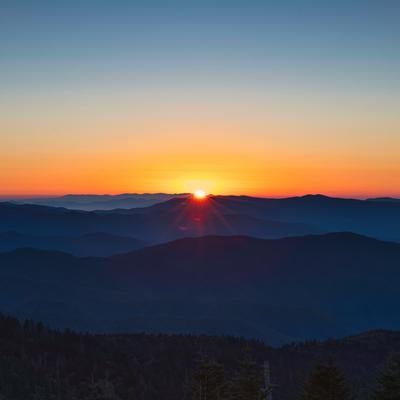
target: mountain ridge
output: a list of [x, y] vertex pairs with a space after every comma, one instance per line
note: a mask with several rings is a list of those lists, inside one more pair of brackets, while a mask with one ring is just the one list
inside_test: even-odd
[[36, 316], [53, 326], [74, 328], [99, 332], [120, 332], [135, 329], [150, 332], [226, 334], [258, 338], [274, 343], [345, 335], [376, 328], [400, 329], [396, 304], [400, 289], [397, 284], [400, 278], [400, 244], [378, 240], [348, 233], [325, 234], [270, 240], [247, 237], [214, 237], [188, 238], [149, 247], [111, 257], [74, 257], [67, 254], [25, 249], [0, 254], [0, 305], [16, 315]]
[[[174, 199], [160, 204], [156, 207], [139, 208], [129, 212], [88, 212], [34, 205], [17, 205], [10, 203], [0, 203], [0, 231], [14, 231], [26, 234], [66, 236], [77, 235], [100, 231], [120, 236], [129, 236], [151, 242], [163, 242], [187, 236], [202, 236], [206, 234], [232, 235], [243, 234], [269, 238], [291, 236], [298, 234], [319, 233], [320, 230], [306, 224], [276, 221], [263, 219], [248, 215], [225, 214], [215, 209], [213, 204], [207, 203], [201, 204], [192, 199]], [[179, 207], [175, 208], [176, 203]]]
[[88, 233], [77, 236], [41, 236], [24, 234], [12, 232], [0, 232], [0, 252], [4, 252], [8, 250], [12, 250], [18, 248], [33, 248], [53, 250], [59, 250], [79, 256], [106, 256], [126, 252], [149, 245], [149, 243], [135, 238], [124, 236], [119, 236], [102, 232], [96, 232]]

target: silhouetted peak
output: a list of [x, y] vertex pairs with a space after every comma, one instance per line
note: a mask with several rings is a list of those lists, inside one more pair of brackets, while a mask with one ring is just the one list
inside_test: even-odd
[[307, 194], [303, 196], [300, 196], [300, 198], [305, 199], [324, 200], [327, 199], [332, 199], [332, 197], [321, 194]]

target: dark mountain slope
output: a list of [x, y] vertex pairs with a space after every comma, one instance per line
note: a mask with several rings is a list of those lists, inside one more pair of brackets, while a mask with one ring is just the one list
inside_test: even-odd
[[357, 200], [353, 199], [333, 198], [321, 195], [307, 195], [307, 196], [282, 199], [264, 199], [248, 197], [218, 196], [214, 200], [219, 203], [221, 208], [237, 213], [241, 213], [259, 218], [271, 219], [286, 222], [295, 222], [313, 225], [325, 231], [349, 231], [382, 239], [400, 241], [400, 202], [388, 202]]
[[[349, 231], [386, 240], [393, 240], [400, 241], [400, 202], [357, 200], [353, 199], [333, 198], [321, 195], [305, 195], [307, 196], [278, 199], [259, 198], [244, 196], [212, 196], [204, 203], [202, 207], [209, 209], [215, 214], [226, 218], [233, 215], [252, 217], [261, 220], [268, 220], [304, 224], [309, 227], [313, 227], [321, 232]], [[116, 210], [114, 212], [129, 214], [164, 215], [165, 213], [174, 214], [178, 217], [182, 215], [183, 211], [193, 209], [197, 204], [189, 203], [187, 199], [172, 199], [170, 200], [144, 209]]]
[[[321, 338], [377, 328], [399, 329], [398, 309], [400, 269], [400, 245], [345, 233], [274, 240], [265, 240], [246, 237], [209, 237], [186, 239], [138, 250], [129, 254], [105, 258], [77, 258], [65, 254], [30, 250], [22, 250], [0, 255], [0, 302], [9, 310], [19, 314], [37, 316], [57, 326], [72, 326], [84, 329], [114, 331], [137, 329], [152, 331], [243, 335], [263, 338], [275, 343], [304, 338]], [[65, 311], [57, 314], [58, 307]]]
[[241, 214], [230, 215], [224, 215], [209, 202], [198, 202], [192, 199], [181, 199], [177, 198], [165, 203], [165, 208], [157, 208], [134, 209], [137, 211], [126, 214], [119, 212], [96, 212], [72, 211], [68, 209], [29, 205], [17, 205], [9, 203], [0, 203], [0, 232], [12, 231], [32, 235], [57, 236], [77, 236], [97, 232], [103, 232], [120, 236], [129, 236], [152, 242], [163, 242], [188, 236], [217, 235], [233, 235], [242, 234], [267, 238], [275, 238], [314, 233], [318, 234], [319, 230], [303, 224], [269, 221]]
[[18, 248], [30, 247], [32, 248], [63, 251], [78, 256], [107, 256], [130, 251], [146, 246], [148, 244], [140, 240], [128, 237], [117, 236], [110, 234], [100, 232], [87, 234], [75, 237], [51, 236], [38, 236], [22, 234], [14, 232], [0, 233], [0, 251], [2, 252], [14, 250]]
[[176, 198], [149, 207], [126, 210], [115, 210], [90, 213], [28, 205], [16, 205], [9, 203], [0, 203], [0, 231], [15, 231], [28, 234], [75, 236], [87, 233], [102, 232], [123, 236], [130, 236], [153, 242], [161, 242], [189, 236], [214, 235], [246, 235], [265, 238], [274, 238], [335, 231], [349, 231], [386, 240], [400, 241], [400, 203], [394, 202], [332, 198], [320, 195], [280, 199], [268, 199], [239, 196], [211, 196], [203, 201], [196, 201], [190, 197]]

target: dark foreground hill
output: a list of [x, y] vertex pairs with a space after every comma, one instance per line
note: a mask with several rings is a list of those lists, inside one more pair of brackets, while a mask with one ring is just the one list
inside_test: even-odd
[[274, 391], [274, 398], [281, 400], [299, 399], [303, 383], [315, 363], [331, 360], [343, 371], [358, 400], [366, 399], [374, 387], [377, 376], [389, 357], [400, 350], [400, 333], [384, 331], [371, 332], [338, 340], [292, 344], [281, 348], [271, 348], [259, 342], [229, 337], [131, 334], [127, 335], [97, 336], [77, 334], [70, 331], [60, 332], [49, 330], [38, 324], [29, 321], [21, 324], [15, 319], [0, 315], [0, 398], [7, 400], [76, 400], [109, 399], [130, 400], [135, 399], [158, 400], [190, 400], [189, 393], [195, 374], [195, 363], [200, 355], [206, 355], [224, 365], [226, 380], [238, 370], [244, 351], [261, 366], [264, 360], [270, 361], [272, 380], [277, 385]]
[[45, 321], [50, 325], [102, 332], [143, 331], [149, 332], [226, 334], [260, 338], [270, 343], [286, 343], [292, 340], [341, 336], [375, 328], [400, 329], [398, 310], [400, 294], [400, 245], [346, 233], [320, 235], [274, 240], [267, 240], [244, 237], [209, 237], [186, 239], [138, 250], [128, 254], [105, 258], [79, 258], [63, 253], [24, 249], [0, 255], [0, 303], [3, 309], [20, 316], [26, 316]]

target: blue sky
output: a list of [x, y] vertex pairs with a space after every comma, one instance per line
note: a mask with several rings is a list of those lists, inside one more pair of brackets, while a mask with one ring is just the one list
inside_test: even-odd
[[[213, 2], [147, 1], [8, 1], [2, 0], [0, 11], [0, 36], [2, 68], [10, 80], [22, 78], [24, 74], [48, 82], [63, 75], [66, 81], [80, 74], [117, 73], [131, 69], [130, 74], [160, 73], [162, 67], [166, 77], [173, 72], [186, 75], [191, 79], [204, 74], [217, 80], [223, 79], [227, 71], [238, 69], [240, 74], [264, 77], [269, 71], [273, 73], [282, 68], [289, 73], [300, 72], [300, 77], [315, 74], [333, 83], [341, 78], [350, 82], [377, 79], [394, 83], [399, 64], [400, 3], [396, 1], [220, 1]], [[10, 66], [17, 62], [17, 69]], [[331, 73], [331, 77], [326, 77], [325, 72]], [[30, 63], [30, 68], [23, 63]]]
[[[396, 1], [142, 1], [40, 1], [1, 0], [0, 5], [0, 130], [3, 158], [17, 165], [37, 162], [44, 155], [53, 167], [52, 154], [64, 155], [69, 152], [70, 157], [97, 142], [99, 147], [85, 157], [97, 159], [105, 150], [105, 127], [112, 132], [117, 154], [128, 148], [132, 155], [131, 165], [142, 165], [146, 153], [149, 160], [159, 156], [152, 153], [152, 143], [177, 141], [177, 149], [169, 148], [170, 153], [183, 160], [192, 150], [192, 141], [183, 149], [180, 143], [191, 135], [189, 126], [204, 125], [204, 140], [196, 137], [196, 149], [211, 158], [209, 139], [216, 138], [223, 144], [242, 140], [243, 157], [273, 159], [278, 154], [295, 165], [313, 156], [319, 166], [325, 160], [330, 160], [327, 168], [332, 168], [339, 159], [359, 174], [368, 167], [366, 174], [385, 174], [390, 177], [388, 186], [396, 182], [399, 137], [400, 71], [400, 2]], [[239, 145], [234, 144], [224, 157], [237, 156]], [[11, 183], [13, 171], [3, 171], [3, 182]], [[315, 181], [303, 190], [315, 188]], [[140, 150], [132, 147], [140, 141]], [[180, 128], [177, 118], [184, 120]]]

